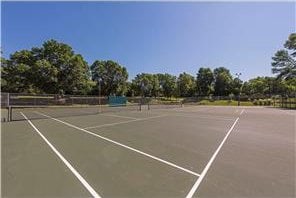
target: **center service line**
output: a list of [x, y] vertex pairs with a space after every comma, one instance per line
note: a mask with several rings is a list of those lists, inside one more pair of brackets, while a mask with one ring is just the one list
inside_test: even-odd
[[[207, 173], [210, 167], [218, 154], [228, 137], [232, 131], [239, 120], [239, 117], [237, 117], [235, 121], [232, 125], [231, 127], [215, 152], [209, 161], [206, 166], [203, 170], [200, 176], [195, 183], [187, 195], [186, 198], [192, 198], [192, 197], [200, 185], [200, 184]], [[240, 114], [241, 115], [244, 111], [244, 109], [243, 109]]]
[[245, 109], [243, 109], [240, 113], [239, 115], [242, 115], [244, 113]]
[[[129, 119], [138, 120], [138, 118], [128, 116], [124, 116], [111, 114], [104, 114], [104, 116], [116, 117], [120, 118], [124, 118]], [[102, 114], [101, 113], [101, 115], [102, 115]]]
[[92, 196], [96, 198], [100, 198], [101, 197], [88, 183], [76, 170], [63, 156], [49, 141], [38, 129], [22, 112], [20, 112], [22, 115], [28, 122], [32, 127], [41, 137], [48, 145], [60, 159], [70, 170], [77, 178], [89, 192]]
[[[168, 115], [164, 114], [163, 115], [153, 116], [155, 117], [141, 118], [136, 119], [125, 121], [117, 122], [115, 123], [103, 124], [95, 126], [86, 127], [83, 129], [88, 129], [99, 128], [109, 126], [113, 126], [117, 125], [122, 124], [133, 122], [147, 120], [157, 118], [163, 117]], [[36, 113], [38, 113], [37, 111]]]
[[161, 159], [157, 157], [144, 152], [139, 150], [123, 144], [113, 140], [97, 134], [89, 131], [85, 129], [78, 127], [74, 125], [58, 119], [47, 115], [36, 111], [36, 113], [37, 113], [51, 119], [64, 124], [71, 127], [79, 130], [89, 134], [95, 136], [99, 138], [117, 145], [133, 151], [140, 154], [158, 161], [173, 167], [188, 173], [192, 175], [199, 176], [200, 176], [200, 174], [177, 165], [171, 162]]

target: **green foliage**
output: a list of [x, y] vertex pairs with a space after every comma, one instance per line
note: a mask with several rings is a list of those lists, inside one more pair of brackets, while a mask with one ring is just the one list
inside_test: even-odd
[[233, 80], [229, 70], [224, 67], [220, 67], [215, 69], [214, 70], [214, 94], [218, 96], [223, 96], [228, 95], [230, 94], [232, 90], [231, 91]]
[[6, 75], [7, 77], [7, 71], [3, 69], [8, 66], [5, 65], [7, 65], [7, 61], [6, 59], [2, 57], [2, 50], [1, 52], [0, 62], [1, 66], [1, 88], [2, 92], [5, 92], [9, 91], [7, 89], [8, 84], [7, 86], [7, 80], [4, 78], [2, 77]]
[[106, 96], [113, 95], [122, 95], [126, 93], [127, 89], [127, 85], [128, 73], [126, 69], [126, 68], [111, 60], [105, 61], [101, 61], [97, 60], [91, 65], [92, 79], [93, 81], [97, 82], [97, 86], [99, 89], [99, 82], [101, 86], [101, 94]]
[[212, 86], [212, 85], [214, 81], [214, 75], [211, 69], [209, 68], [207, 68], [201, 67], [198, 72], [197, 75], [197, 79], [196, 83], [198, 91], [198, 95], [209, 95], [213, 89]]
[[254, 105], [257, 106], [268, 106], [272, 105], [272, 100], [270, 99], [254, 99], [253, 102]]
[[87, 63], [84, 61], [82, 56], [75, 54], [70, 46], [53, 40], [45, 41], [41, 48], [36, 47], [29, 50], [22, 50], [14, 53], [10, 57], [2, 67], [2, 77], [6, 84], [3, 88], [5, 91], [12, 92], [45, 93], [57, 93], [61, 92], [67, 94], [85, 94], [89, 92], [89, 69]]
[[133, 93], [136, 95], [147, 96], [152, 96], [157, 97], [160, 93], [160, 86], [158, 78], [158, 76], [154, 74], [142, 73], [136, 76], [132, 82]]
[[[294, 33], [289, 36], [289, 37], [284, 46], [287, 50], [278, 50], [272, 58], [273, 62], [271, 63], [272, 67], [272, 71], [274, 74], [278, 74], [278, 78], [283, 79], [288, 79], [295, 78], [296, 76], [296, 59], [295, 61], [296, 53], [296, 34]], [[290, 54], [288, 50], [292, 51], [291, 52]]]
[[252, 96], [255, 98], [263, 98], [264, 96], [281, 95], [293, 95], [294, 92], [295, 94], [296, 88], [295, 78], [284, 80], [286, 79], [280, 79], [272, 77], [257, 77], [255, 78], [250, 80], [244, 83], [242, 90], [243, 93], [247, 95]]
[[180, 74], [178, 78], [177, 83], [178, 95], [182, 97], [186, 97], [193, 96], [195, 93], [196, 85], [194, 77], [184, 72]]
[[253, 101], [256, 105], [269, 105], [269, 101], [263, 99], [269, 97], [276, 95], [287, 96], [296, 96], [296, 33], [292, 33], [284, 45], [285, 49], [277, 51], [272, 58], [272, 71], [278, 77], [257, 77], [243, 83], [240, 79], [233, 77], [228, 69], [224, 67], [218, 67], [213, 70], [203, 67], [199, 68], [196, 78], [184, 72], [177, 77], [168, 73], [162, 74], [139, 73], [131, 82], [128, 82], [128, 74], [127, 69], [118, 63], [111, 60], [103, 61], [96, 60], [90, 67], [81, 55], [74, 52], [71, 46], [54, 40], [49, 40], [44, 42], [41, 47], [34, 47], [30, 50], [20, 50], [10, 55], [9, 59], [3, 58], [1, 53], [1, 89], [5, 92], [47, 93], [80, 94], [91, 94], [98, 95], [99, 87], [99, 83], [101, 86], [101, 95], [108, 95], [147, 96], [152, 97], [165, 97], [169, 98], [176, 97], [209, 96], [231, 96], [227, 103], [232, 103], [240, 93], [246, 99], [258, 99]]
[[284, 45], [284, 47], [290, 50], [294, 50], [291, 55], [295, 57], [296, 57], [296, 33], [292, 33], [292, 35], [291, 33], [288, 39]]
[[231, 93], [235, 95], [240, 95], [238, 94], [242, 92], [243, 85], [243, 81], [238, 78], [234, 78], [231, 85]]
[[161, 93], [166, 97], [172, 97], [173, 95], [177, 95], [176, 92], [177, 84], [176, 80], [176, 76], [171, 75], [167, 73], [163, 74], [157, 74], [158, 80], [159, 80], [160, 88]]
[[[238, 104], [238, 102], [233, 100], [202, 100], [198, 103], [201, 105], [205, 105], [222, 106], [237, 106]], [[239, 104], [242, 106], [252, 106], [255, 105], [251, 102], [247, 101], [243, 101]]]
[[46, 90], [46, 92], [50, 93], [54, 93], [55, 91], [55, 86], [51, 86], [58, 83], [58, 69], [49, 63], [47, 60], [43, 59], [41, 60], [39, 60], [34, 63], [31, 68], [34, 73], [34, 78], [31, 79], [32, 84], [37, 86], [39, 90]]

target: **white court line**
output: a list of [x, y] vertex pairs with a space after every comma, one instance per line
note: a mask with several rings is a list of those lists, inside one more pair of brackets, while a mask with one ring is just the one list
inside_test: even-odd
[[35, 113], [37, 113], [51, 119], [64, 124], [71, 127], [79, 130], [107, 141], [117, 145], [133, 151], [140, 154], [166, 164], [173, 167], [178, 169], [196, 176], [200, 176], [200, 174], [179, 166], [175, 164], [168, 161], [164, 160], [152, 155], [146, 153], [139, 150], [123, 144], [105, 137], [89, 131], [85, 129], [81, 128], [71, 124], [58, 119], [52, 117], [42, 113], [38, 112]]
[[52, 150], [61, 160], [70, 170], [77, 178], [89, 192], [93, 197], [101, 198], [99, 197], [101, 197], [88, 183], [79, 173], [63, 156], [47, 139], [29, 119], [21, 112], [20, 112], [22, 115], [28, 122], [33, 128], [41, 137], [48, 145]]
[[145, 118], [137, 119], [125, 121], [113, 123], [108, 124], [104, 124], [95, 126], [86, 127], [83, 129], [88, 129], [99, 128], [109, 126], [113, 126], [121, 124], [133, 122], [147, 120], [157, 118], [163, 117], [168, 115], [158, 115], [160, 116], [156, 116]]
[[109, 114], [100, 114], [103, 116], [108, 116], [113, 117], [124, 118], [138, 120], [138, 118], [126, 116], [115, 115]]
[[[296, 116], [296, 111], [292, 113], [293, 112], [287, 112], [287, 110], [280, 110], [284, 113], [285, 113], [289, 115]], [[289, 110], [288, 109], [288, 111], [289, 111]], [[294, 111], [294, 110], [293, 109], [293, 111]]]
[[[203, 179], [207, 173], [210, 167], [218, 154], [228, 137], [232, 131], [239, 120], [239, 117], [237, 117], [235, 121], [232, 125], [231, 127], [222, 141], [209, 161], [206, 166], [203, 170], [200, 176], [194, 184], [193, 186], [187, 195], [186, 198], [192, 198], [192, 197], [198, 188]], [[243, 110], [242, 110], [240, 114], [244, 113], [243, 112]]]
[[191, 118], [195, 118], [206, 119], [221, 120], [228, 121], [232, 121], [235, 119], [233, 118], [225, 118], [217, 117], [203, 116], [195, 116], [183, 115], [185, 114], [181, 115], [179, 114], [176, 114], [172, 115], [169, 116], [173, 116], [184, 117], [187, 118], [185, 117]]
[[[185, 107], [181, 109], [171, 109], [178, 112], [186, 112], [190, 113], [199, 112], [206, 112], [211, 108], [207, 107], [201, 107], [203, 108], [197, 107], [192, 107], [189, 106]], [[188, 110], [192, 110], [190, 111], [186, 110], [185, 108], [190, 109]]]
[[239, 115], [242, 115], [244, 113], [245, 109], [242, 109], [242, 110]]

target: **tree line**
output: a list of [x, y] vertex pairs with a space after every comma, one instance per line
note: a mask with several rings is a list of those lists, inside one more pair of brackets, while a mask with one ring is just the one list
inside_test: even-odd
[[128, 81], [128, 73], [127, 68], [114, 61], [110, 60], [97, 60], [89, 66], [81, 54], [76, 54], [70, 45], [53, 40], [49, 40], [43, 43], [41, 47], [34, 47], [29, 50], [23, 50], [12, 53], [8, 60], [1, 56], [1, 86], [2, 92], [21, 93], [34, 93], [39, 94], [43, 93], [56, 94], [98, 95], [100, 90], [101, 94], [106, 96], [113, 95], [138, 96], [157, 97], [161, 96], [170, 97], [181, 97], [204, 96], [214, 95], [218, 96], [241, 95], [255, 96], [270, 95], [293, 95], [296, 91], [296, 33], [292, 33], [284, 45], [284, 49], [277, 51], [272, 58], [271, 68], [276, 77], [257, 77], [244, 82], [237, 77], [232, 75], [231, 71], [225, 67], [220, 67], [213, 69], [206, 67], [202, 67], [197, 70], [196, 76], [184, 72], [176, 76], [166, 73], [151, 74], [149, 73], [139, 73], [132, 81]]

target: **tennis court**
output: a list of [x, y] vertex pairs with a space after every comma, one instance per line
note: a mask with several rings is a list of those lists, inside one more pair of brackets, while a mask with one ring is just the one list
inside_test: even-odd
[[18, 121], [6, 122], [2, 123], [2, 197], [189, 197], [295, 197], [295, 130], [296, 116], [295, 111], [271, 108], [239, 107], [186, 106], [175, 108], [152, 108], [148, 111], [144, 106], [141, 111], [134, 109], [85, 115], [65, 116], [55, 116], [55, 111], [50, 111], [44, 108], [32, 110], [22, 109], [15, 113]]

